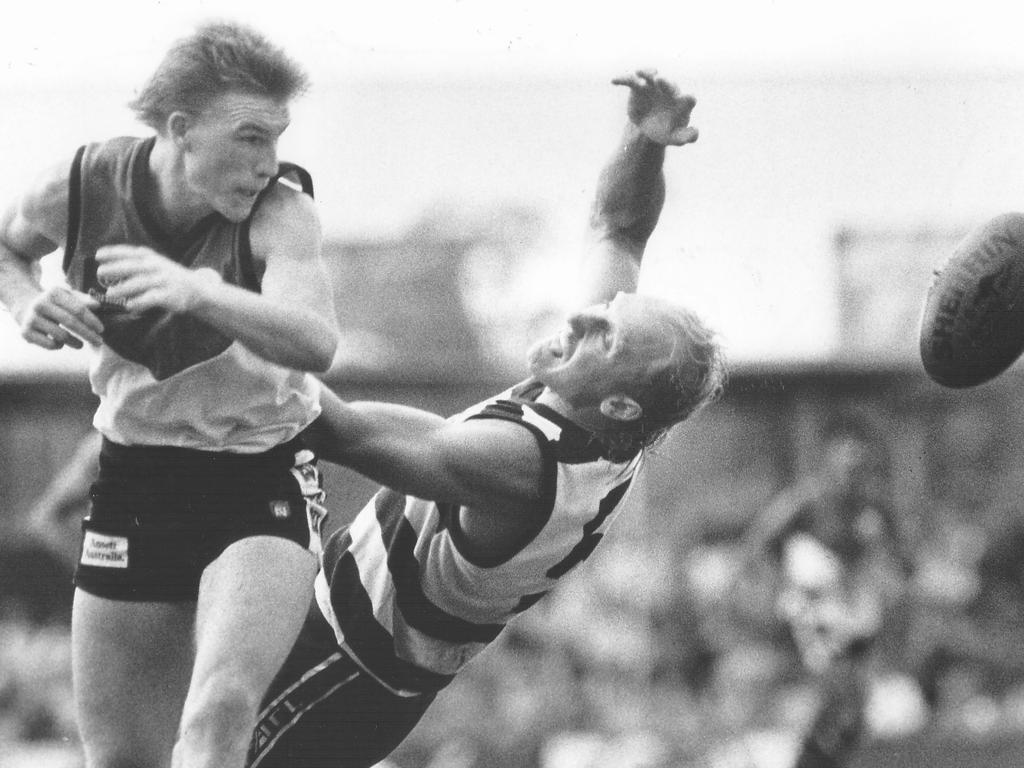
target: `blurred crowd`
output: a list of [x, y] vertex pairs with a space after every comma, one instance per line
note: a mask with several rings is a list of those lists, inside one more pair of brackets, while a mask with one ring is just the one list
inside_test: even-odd
[[[937, 506], [933, 520], [913, 537], [906, 534], [888, 491], [892, 460], [874, 435], [841, 420], [823, 427], [817, 466], [778, 488], [738, 529], [709, 531], [696, 538], [672, 527], [670, 510], [612, 532], [597, 553], [454, 681], [403, 746], [385, 764], [390, 768], [782, 768], [857, 765], [858, 755], [872, 745], [929, 734], [959, 739], [997, 739], [1024, 733], [1024, 522], [1008, 507], [986, 516]], [[71, 702], [67, 607], [60, 595], [71, 569], [65, 539], [26, 536], [21, 542], [3, 544], [4, 593], [0, 598], [0, 763], [3, 767], [80, 768]]]

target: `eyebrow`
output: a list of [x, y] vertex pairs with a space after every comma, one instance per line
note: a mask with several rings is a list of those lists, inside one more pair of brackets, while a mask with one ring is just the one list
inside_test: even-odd
[[264, 134], [271, 135], [275, 133], [282, 133], [288, 127], [289, 123], [285, 123], [278, 131], [276, 127], [268, 127], [267, 125], [247, 120], [236, 127], [236, 130], [240, 132], [247, 131], [252, 131]]

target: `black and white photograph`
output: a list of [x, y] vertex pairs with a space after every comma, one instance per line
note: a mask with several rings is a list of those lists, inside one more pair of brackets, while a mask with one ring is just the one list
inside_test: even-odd
[[306, 0], [40, 0], [9, 7], [0, 42], [0, 768], [1012, 768], [1024, 764], [1024, 283], [1024, 60], [1019, 11], [1011, 2], [925, 3], [919, 0], [573, 3], [568, 0], [390, 0], [361, 4]]

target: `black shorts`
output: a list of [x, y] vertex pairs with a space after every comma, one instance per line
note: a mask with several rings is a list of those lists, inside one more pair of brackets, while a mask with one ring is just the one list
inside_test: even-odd
[[217, 453], [169, 447], [123, 446], [105, 440], [101, 449], [99, 475], [91, 490], [91, 511], [83, 522], [83, 541], [74, 581], [78, 588], [98, 596], [115, 600], [173, 602], [196, 600], [202, 571], [233, 542], [258, 535], [282, 537], [311, 548], [317, 545], [323, 515], [321, 482], [313, 456], [298, 439], [256, 455]]
[[329, 626], [314, 602], [294, 648], [266, 694], [250, 748], [246, 768], [370, 768], [392, 753], [413, 729], [435, 698], [435, 692], [413, 696], [399, 696], [377, 682], [340, 649]]

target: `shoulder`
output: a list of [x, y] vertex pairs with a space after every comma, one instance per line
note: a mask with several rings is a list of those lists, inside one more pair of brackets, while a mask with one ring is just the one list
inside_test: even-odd
[[287, 245], [289, 251], [297, 254], [301, 253], [303, 245], [317, 246], [321, 235], [320, 217], [312, 197], [276, 179], [262, 194], [252, 215], [250, 227], [250, 239], [254, 253], [257, 257], [273, 251], [280, 246]]
[[51, 191], [47, 194], [54, 200], [61, 195], [66, 201], [70, 196], [76, 200], [88, 200], [90, 206], [101, 205], [106, 198], [113, 201], [126, 196], [131, 188], [130, 178], [137, 163], [148, 159], [149, 150], [155, 139], [126, 136], [120, 136], [111, 139], [84, 144], [77, 149], [73, 156], [57, 164], [50, 178]]
[[442, 430], [441, 444], [436, 448], [446, 465], [446, 471], [459, 478], [463, 488], [473, 492], [459, 500], [479, 511], [496, 512], [519, 506], [531, 507], [541, 500], [553, 462], [551, 452], [545, 450], [537, 435], [520, 423], [499, 419], [473, 419], [468, 421], [448, 422]]
[[28, 228], [57, 244], [62, 243], [66, 234], [72, 163], [72, 157], [63, 160], [53, 164], [40, 173], [22, 194], [15, 204], [15, 216]]
[[507, 475], [510, 471], [527, 469], [531, 475], [539, 469], [542, 456], [541, 443], [536, 434], [520, 422], [501, 419], [471, 419], [464, 421], [446, 422], [440, 430], [440, 435], [452, 454], [464, 456], [474, 464], [487, 468], [497, 476]]
[[90, 164], [111, 164], [125, 161], [143, 150], [148, 159], [148, 148], [156, 141], [155, 137], [118, 136], [110, 139], [88, 143], [82, 146], [79, 150], [83, 155], [83, 162]]

